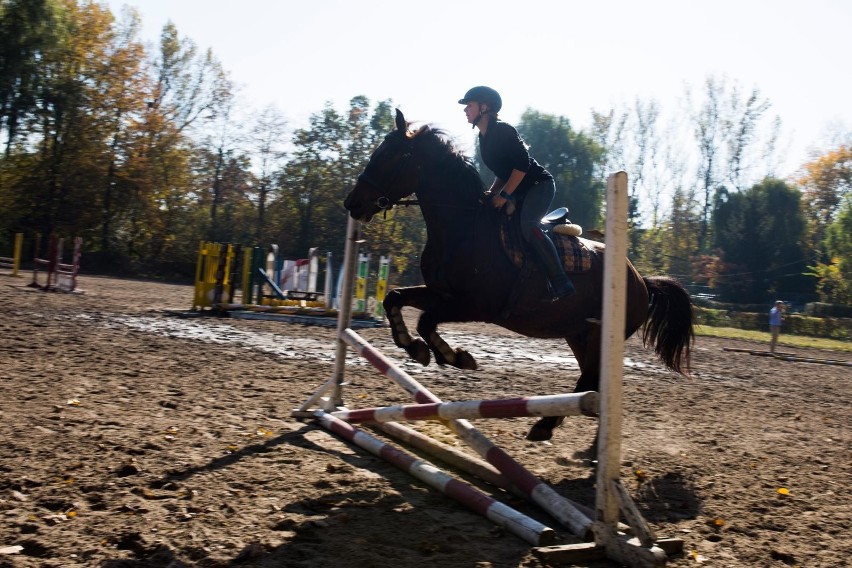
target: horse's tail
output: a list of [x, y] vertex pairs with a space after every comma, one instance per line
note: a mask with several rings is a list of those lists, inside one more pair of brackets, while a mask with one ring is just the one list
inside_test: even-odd
[[668, 277], [656, 276], [643, 278], [650, 295], [648, 317], [643, 328], [643, 342], [645, 346], [652, 347], [667, 368], [685, 375], [689, 373], [690, 351], [694, 338], [692, 305], [688, 292], [678, 281]]

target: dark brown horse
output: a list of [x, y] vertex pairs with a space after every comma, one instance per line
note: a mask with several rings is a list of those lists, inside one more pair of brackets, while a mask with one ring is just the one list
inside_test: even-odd
[[[442, 322], [489, 322], [534, 338], [565, 338], [582, 370], [574, 392], [598, 390], [599, 380], [604, 245], [593, 241], [582, 241], [592, 252], [592, 267], [587, 271], [572, 275], [577, 293], [552, 304], [541, 301], [548, 296], [544, 273], [535, 267], [520, 269], [509, 260], [498, 235], [502, 214], [483, 201], [485, 188], [471, 161], [460, 154], [441, 132], [426, 126], [411, 134], [402, 112], [396, 111], [396, 127], [374, 152], [344, 204], [354, 219], [367, 222], [377, 213], [392, 207], [408, 195], [415, 194], [427, 226], [427, 242], [420, 261], [425, 285], [395, 289], [383, 300], [395, 343], [421, 364], [428, 365], [431, 351], [439, 365], [450, 365], [465, 369], [476, 369], [475, 359], [463, 348], [451, 348], [436, 331]], [[686, 290], [675, 280], [665, 277], [642, 277], [628, 261], [627, 284], [626, 337], [643, 328], [644, 345], [653, 348], [667, 368], [682, 373], [687, 372], [693, 331], [692, 306]], [[529, 440], [547, 440], [562, 418], [541, 418], [528, 433]], [[405, 305], [422, 310], [417, 326], [418, 339], [410, 334], [400, 312]]]

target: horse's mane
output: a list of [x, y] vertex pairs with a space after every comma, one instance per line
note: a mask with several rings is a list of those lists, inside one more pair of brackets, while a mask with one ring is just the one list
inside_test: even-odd
[[485, 187], [472, 159], [463, 153], [458, 147], [451, 136], [443, 130], [427, 124], [420, 128], [413, 134], [412, 138], [429, 156], [439, 167], [435, 168], [437, 175], [446, 176], [457, 190], [459, 185], [466, 191], [470, 192], [469, 197], [479, 199], [484, 191]]

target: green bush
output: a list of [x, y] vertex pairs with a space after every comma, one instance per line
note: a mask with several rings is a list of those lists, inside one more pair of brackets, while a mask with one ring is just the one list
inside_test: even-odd
[[805, 304], [805, 313], [810, 316], [821, 317], [852, 318], [852, 306], [843, 305], [818, 302], [814, 302]]
[[[785, 314], [782, 329], [783, 333], [841, 340], [852, 340], [852, 318], [824, 318], [795, 314]], [[769, 331], [768, 314], [737, 312], [695, 306], [696, 324], [715, 327], [729, 327], [748, 330], [763, 331]]]

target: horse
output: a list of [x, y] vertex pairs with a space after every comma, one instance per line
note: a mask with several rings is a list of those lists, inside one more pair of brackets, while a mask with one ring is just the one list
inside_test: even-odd
[[[531, 262], [520, 268], [507, 256], [498, 233], [506, 214], [488, 204], [485, 187], [471, 160], [460, 152], [445, 133], [427, 124], [412, 132], [402, 112], [396, 110], [395, 127], [375, 150], [343, 204], [354, 219], [365, 223], [414, 193], [425, 222], [428, 237], [420, 259], [424, 285], [397, 288], [388, 292], [383, 302], [394, 344], [424, 366], [429, 364], [431, 352], [437, 364], [476, 370], [476, 359], [465, 349], [450, 347], [436, 330], [444, 322], [487, 322], [532, 338], [564, 338], [576, 358], [581, 372], [573, 392], [598, 391], [600, 375], [604, 243], [580, 239], [591, 255], [591, 268], [571, 275], [577, 293], [550, 303], [544, 272]], [[642, 328], [643, 346], [653, 349], [665, 367], [683, 375], [688, 374], [693, 332], [693, 310], [688, 291], [674, 279], [666, 276], [642, 277], [626, 257], [627, 267], [625, 338]], [[543, 417], [533, 425], [526, 438], [535, 441], [549, 440], [565, 417]], [[411, 336], [401, 312], [408, 305], [422, 311], [415, 329], [419, 337]]]

